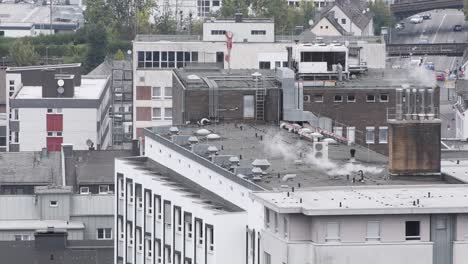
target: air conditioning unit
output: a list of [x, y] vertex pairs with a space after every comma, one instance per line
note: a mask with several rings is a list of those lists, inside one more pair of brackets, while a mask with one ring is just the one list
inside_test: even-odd
[[314, 158], [319, 159], [327, 160], [328, 158], [328, 142], [314, 142], [313, 145], [313, 152]]
[[303, 98], [303, 102], [310, 102], [310, 95], [304, 95]]

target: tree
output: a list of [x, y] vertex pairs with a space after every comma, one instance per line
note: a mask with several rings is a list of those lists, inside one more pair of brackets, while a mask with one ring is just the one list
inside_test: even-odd
[[245, 16], [249, 15], [248, 14], [248, 8], [247, 3], [243, 0], [223, 0], [221, 10], [220, 8], [220, 13], [221, 17], [232, 17], [237, 13], [241, 13]]
[[155, 29], [157, 34], [175, 34], [177, 29], [177, 22], [173, 16], [169, 13], [165, 13], [160, 16], [156, 17], [155, 18]]
[[383, 27], [391, 27], [395, 24], [395, 20], [390, 10], [389, 4], [388, 6], [383, 0], [376, 0], [375, 2], [370, 4], [370, 11], [374, 14], [373, 18], [374, 34], [376, 35], [380, 35], [382, 26]]
[[84, 66], [86, 71], [89, 72], [103, 62], [105, 58], [107, 51], [108, 40], [107, 33], [106, 29], [98, 25], [88, 25], [87, 32], [87, 38], [88, 48], [86, 54]]
[[125, 60], [125, 54], [123, 53], [121, 49], [117, 49], [119, 50], [115, 53], [114, 58], [114, 60], [121, 61], [121, 60]]
[[30, 42], [22, 39], [18, 39], [14, 41], [9, 50], [9, 56], [13, 62], [14, 66], [29, 66], [38, 64], [39, 58], [39, 56], [34, 47]]
[[468, 0], [464, 0], [464, 8], [463, 10], [465, 18], [465, 21], [468, 21]]
[[105, 0], [86, 0], [86, 11], [85, 9], [84, 14], [85, 22], [88, 24], [99, 24], [104, 26], [108, 26], [111, 24], [112, 20], [111, 18], [110, 7]]

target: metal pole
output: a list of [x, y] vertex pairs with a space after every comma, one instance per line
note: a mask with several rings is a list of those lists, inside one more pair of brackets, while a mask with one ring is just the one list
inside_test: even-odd
[[52, 36], [53, 32], [52, 26], [53, 22], [53, 17], [52, 19], [53, 11], [53, 0], [50, 0], [50, 33]]

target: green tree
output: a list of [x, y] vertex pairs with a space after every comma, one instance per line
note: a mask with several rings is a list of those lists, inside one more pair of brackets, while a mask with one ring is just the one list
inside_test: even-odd
[[125, 55], [121, 49], [117, 49], [119, 50], [116, 52], [114, 56], [114, 60], [119, 60], [117, 61], [125, 60]]
[[468, 0], [464, 0], [464, 8], [463, 10], [465, 18], [465, 21], [468, 21]]
[[87, 39], [88, 47], [85, 58], [84, 67], [87, 73], [96, 67], [104, 61], [107, 51], [108, 40], [107, 33], [106, 29], [98, 25], [88, 25], [87, 34]]
[[374, 34], [379, 35], [380, 35], [382, 26], [383, 27], [391, 27], [395, 24], [395, 20], [390, 10], [390, 7], [382, 0], [376, 0], [373, 4], [371, 1], [370, 7], [369, 5], [370, 11], [374, 14], [373, 18]]
[[88, 24], [100, 24], [104, 26], [108, 26], [111, 24], [112, 20], [111, 16], [110, 7], [105, 0], [86, 0], [86, 11], [85, 9], [84, 14], [85, 22]]
[[221, 17], [232, 17], [237, 13], [239, 12], [246, 16], [248, 15], [248, 8], [247, 3], [243, 0], [223, 0], [221, 10], [220, 8], [220, 13]]
[[157, 17], [155, 17], [155, 30], [157, 34], [175, 34], [177, 29], [177, 22], [173, 16], [169, 13], [165, 13]]
[[39, 56], [34, 47], [30, 42], [22, 39], [16, 39], [10, 47], [9, 52], [9, 56], [13, 62], [14, 66], [29, 66], [38, 64], [39, 58]]

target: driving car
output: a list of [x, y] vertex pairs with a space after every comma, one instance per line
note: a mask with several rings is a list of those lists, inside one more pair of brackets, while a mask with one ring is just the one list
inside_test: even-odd
[[453, 27], [453, 31], [456, 32], [461, 32], [463, 29], [461, 25], [456, 25]]
[[395, 29], [400, 29], [401, 30], [405, 28], [405, 24], [403, 23], [398, 23], [395, 25]]
[[441, 72], [439, 73], [437, 73], [436, 78], [437, 81], [445, 81], [445, 73]]
[[426, 14], [422, 15], [423, 20], [430, 20], [431, 18], [431, 14]]
[[427, 70], [431, 70], [433, 71], [435, 70], [435, 66], [433, 62], [427, 62], [426, 64], [425, 62], [425, 67]]
[[420, 16], [415, 16], [411, 18], [410, 21], [411, 23], [415, 24], [419, 24], [423, 22], [423, 18]]

